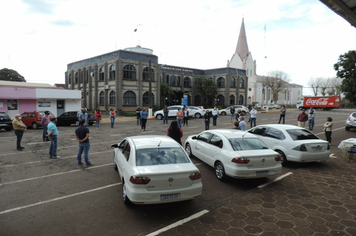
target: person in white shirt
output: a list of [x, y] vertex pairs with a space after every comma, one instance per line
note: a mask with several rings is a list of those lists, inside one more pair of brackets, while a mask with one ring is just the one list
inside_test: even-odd
[[308, 112], [308, 122], [309, 130], [313, 130], [314, 124], [315, 114], [315, 110], [311, 107], [309, 111]]
[[216, 126], [217, 124], [218, 110], [216, 106], [215, 106], [213, 110], [212, 109], [213, 122], [213, 126]]
[[254, 107], [255, 106], [253, 106], [250, 112], [250, 127], [252, 128], [256, 126], [256, 118], [257, 112]]
[[244, 121], [244, 117], [242, 116], [238, 119], [240, 119], [239, 126], [241, 130], [242, 131], [246, 131], [246, 122]]

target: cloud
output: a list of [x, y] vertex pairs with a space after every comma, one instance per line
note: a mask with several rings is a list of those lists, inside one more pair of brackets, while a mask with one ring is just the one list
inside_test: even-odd
[[55, 20], [53, 21], [52, 21], [49, 23], [57, 26], [60, 26], [69, 27], [74, 25], [75, 23], [70, 20]]
[[28, 9], [27, 9], [29, 13], [37, 13], [49, 15], [54, 13], [54, 10], [56, 6], [48, 1], [49, 0], [22, 0], [23, 4], [24, 2], [28, 7]]

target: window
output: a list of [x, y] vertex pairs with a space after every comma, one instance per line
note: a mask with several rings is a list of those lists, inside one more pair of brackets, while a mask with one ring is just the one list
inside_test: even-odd
[[109, 68], [109, 80], [115, 80], [115, 65], [111, 65]]
[[248, 132], [256, 135], [265, 135], [266, 131], [266, 128], [264, 127], [257, 127], [259, 128], [255, 128], [252, 130]]
[[224, 88], [225, 86], [225, 79], [223, 77], [219, 77], [217, 80], [217, 87], [220, 88]]
[[[146, 105], [150, 105], [149, 102], [149, 92], [145, 92], [143, 95], [143, 105], [148, 106]], [[151, 99], [152, 99], [151, 101], [152, 103], [150, 104], [154, 105], [154, 96], [152, 92], [151, 91], [151, 96], [152, 94]]]
[[158, 165], [171, 164], [184, 163], [188, 163], [190, 162], [188, 158], [184, 152], [181, 148], [154, 148], [150, 149], [146, 148], [148, 149], [140, 149], [136, 150], [136, 165], [139, 166]]
[[235, 103], [235, 96], [234, 95], [230, 95], [230, 105], [236, 104]]
[[177, 76], [177, 86], [181, 86], [181, 76]]
[[123, 79], [128, 79], [135, 80], [136, 78], [136, 68], [132, 65], [126, 65], [123, 69]]
[[176, 85], [176, 76], [175, 75], [171, 75], [169, 81], [169, 86], [171, 86], [175, 87]]
[[201, 100], [200, 95], [196, 95], [195, 98], [195, 105], [201, 105]]
[[78, 84], [78, 73], [76, 71], [75, 76], [75, 82], [74, 80], [75, 84]]
[[205, 132], [203, 133], [197, 137], [197, 141], [198, 140], [205, 142], [208, 142], [209, 138], [211, 135], [211, 133], [207, 132]]
[[99, 70], [99, 81], [104, 81], [104, 67], [101, 67]]
[[264, 149], [268, 149], [268, 148], [265, 143], [263, 143], [260, 139], [256, 138], [236, 138], [232, 139], [229, 139], [231, 145], [234, 151], [256, 150]]
[[266, 136], [267, 137], [269, 137], [281, 140], [285, 139], [285, 137], [282, 132], [273, 128], [271, 128], [267, 131]]
[[87, 71], [86, 69], [85, 79], [85, 83], [88, 83], [89, 73], [88, 69]]
[[243, 104], [244, 102], [244, 97], [241, 95], [240, 94], [239, 100], [239, 104]]
[[85, 72], [81, 71], [79, 81], [79, 83], [83, 83], [84, 73]]
[[222, 137], [218, 137], [220, 136], [214, 134], [211, 138], [210, 140], [210, 144], [211, 144], [220, 148], [224, 147], [223, 146], [223, 142], [221, 138]]
[[99, 94], [99, 105], [104, 105], [104, 91], [101, 91]]
[[297, 140], [302, 140], [315, 139], [319, 139], [319, 138], [309, 131], [305, 129], [289, 129], [291, 130], [286, 130], [286, 131], [291, 137], [294, 141]]
[[242, 78], [240, 78], [240, 88], [245, 88], [244, 81], [244, 79]]
[[191, 88], [191, 79], [189, 77], [185, 77], [184, 80], [184, 87]]
[[115, 105], [115, 100], [116, 96], [115, 95], [115, 91], [111, 91], [109, 95], [109, 104], [111, 105]]
[[123, 106], [124, 105], [136, 105], [136, 94], [132, 91], [128, 91], [126, 92], [125, 92], [123, 96], [124, 102]]
[[220, 94], [220, 95], [217, 96], [217, 99], [216, 104], [219, 105], [224, 105], [225, 103], [225, 97], [224, 96]]
[[130, 152], [131, 152], [130, 145], [128, 142], [124, 149], [123, 154], [126, 158], [127, 162], [129, 160]]
[[187, 104], [190, 105], [191, 105], [191, 96], [189, 95], [187, 95]]
[[69, 86], [72, 82], [71, 74], [69, 74], [68, 82]]
[[143, 81], [149, 81], [150, 77], [150, 72], [151, 74], [151, 81], [154, 81], [154, 70], [152, 68], [146, 67], [143, 70]]
[[234, 77], [230, 78], [230, 86], [231, 88], [235, 88], [236, 86], [236, 81]]
[[28, 114], [29, 113], [24, 113], [20, 116], [23, 118], [27, 118]]

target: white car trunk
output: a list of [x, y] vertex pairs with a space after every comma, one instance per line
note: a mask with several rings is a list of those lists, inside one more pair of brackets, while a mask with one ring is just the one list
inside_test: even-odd
[[248, 168], [260, 168], [273, 167], [277, 165], [275, 164], [279, 164], [282, 162], [276, 162], [275, 157], [279, 155], [279, 154], [269, 149], [265, 149], [261, 150], [256, 150], [238, 151], [234, 153], [238, 153], [242, 157], [247, 158], [250, 160], [248, 164], [246, 164], [247, 169]]
[[297, 141], [295, 142], [295, 146], [301, 145], [304, 144], [308, 152], [315, 153], [321, 152], [325, 152], [327, 150], [328, 144], [327, 142], [315, 139], [311, 139], [304, 141], [305, 140]]

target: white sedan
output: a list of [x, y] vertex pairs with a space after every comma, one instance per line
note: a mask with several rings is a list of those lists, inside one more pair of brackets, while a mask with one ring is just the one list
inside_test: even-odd
[[294, 125], [268, 124], [270, 125], [260, 125], [248, 130], [249, 133], [257, 135], [260, 139], [268, 145], [268, 147], [281, 154], [283, 159], [282, 164], [286, 163], [287, 161], [298, 162], [318, 162], [327, 160], [330, 155], [330, 148], [328, 142], [321, 139], [308, 130]]
[[202, 161], [215, 168], [216, 177], [220, 180], [224, 180], [228, 176], [235, 178], [260, 178], [281, 173], [282, 168], [281, 161], [281, 155], [268, 148], [266, 144], [265, 144], [255, 136], [243, 131], [216, 129], [214, 130], [207, 130], [197, 135], [189, 136], [186, 140], [184, 146], [187, 153], [191, 156], [193, 155]]
[[110, 145], [114, 150], [114, 167], [119, 173], [122, 182], [123, 200], [125, 204], [154, 204], [181, 201], [192, 199], [200, 196], [202, 192], [201, 173], [191, 161], [182, 147], [175, 141], [169, 137], [156, 135], [147, 135], [143, 136], [137, 136], [127, 137], [118, 144]]
[[[242, 115], [246, 115], [244, 114], [249, 113], [249, 109], [247, 107], [240, 105], [235, 105], [233, 106], [235, 110], [235, 114], [237, 114], [238, 110], [241, 110]], [[231, 114], [230, 109], [231, 111], [231, 106], [228, 107], [223, 109], [220, 109], [219, 111], [219, 115], [229, 115]]]

